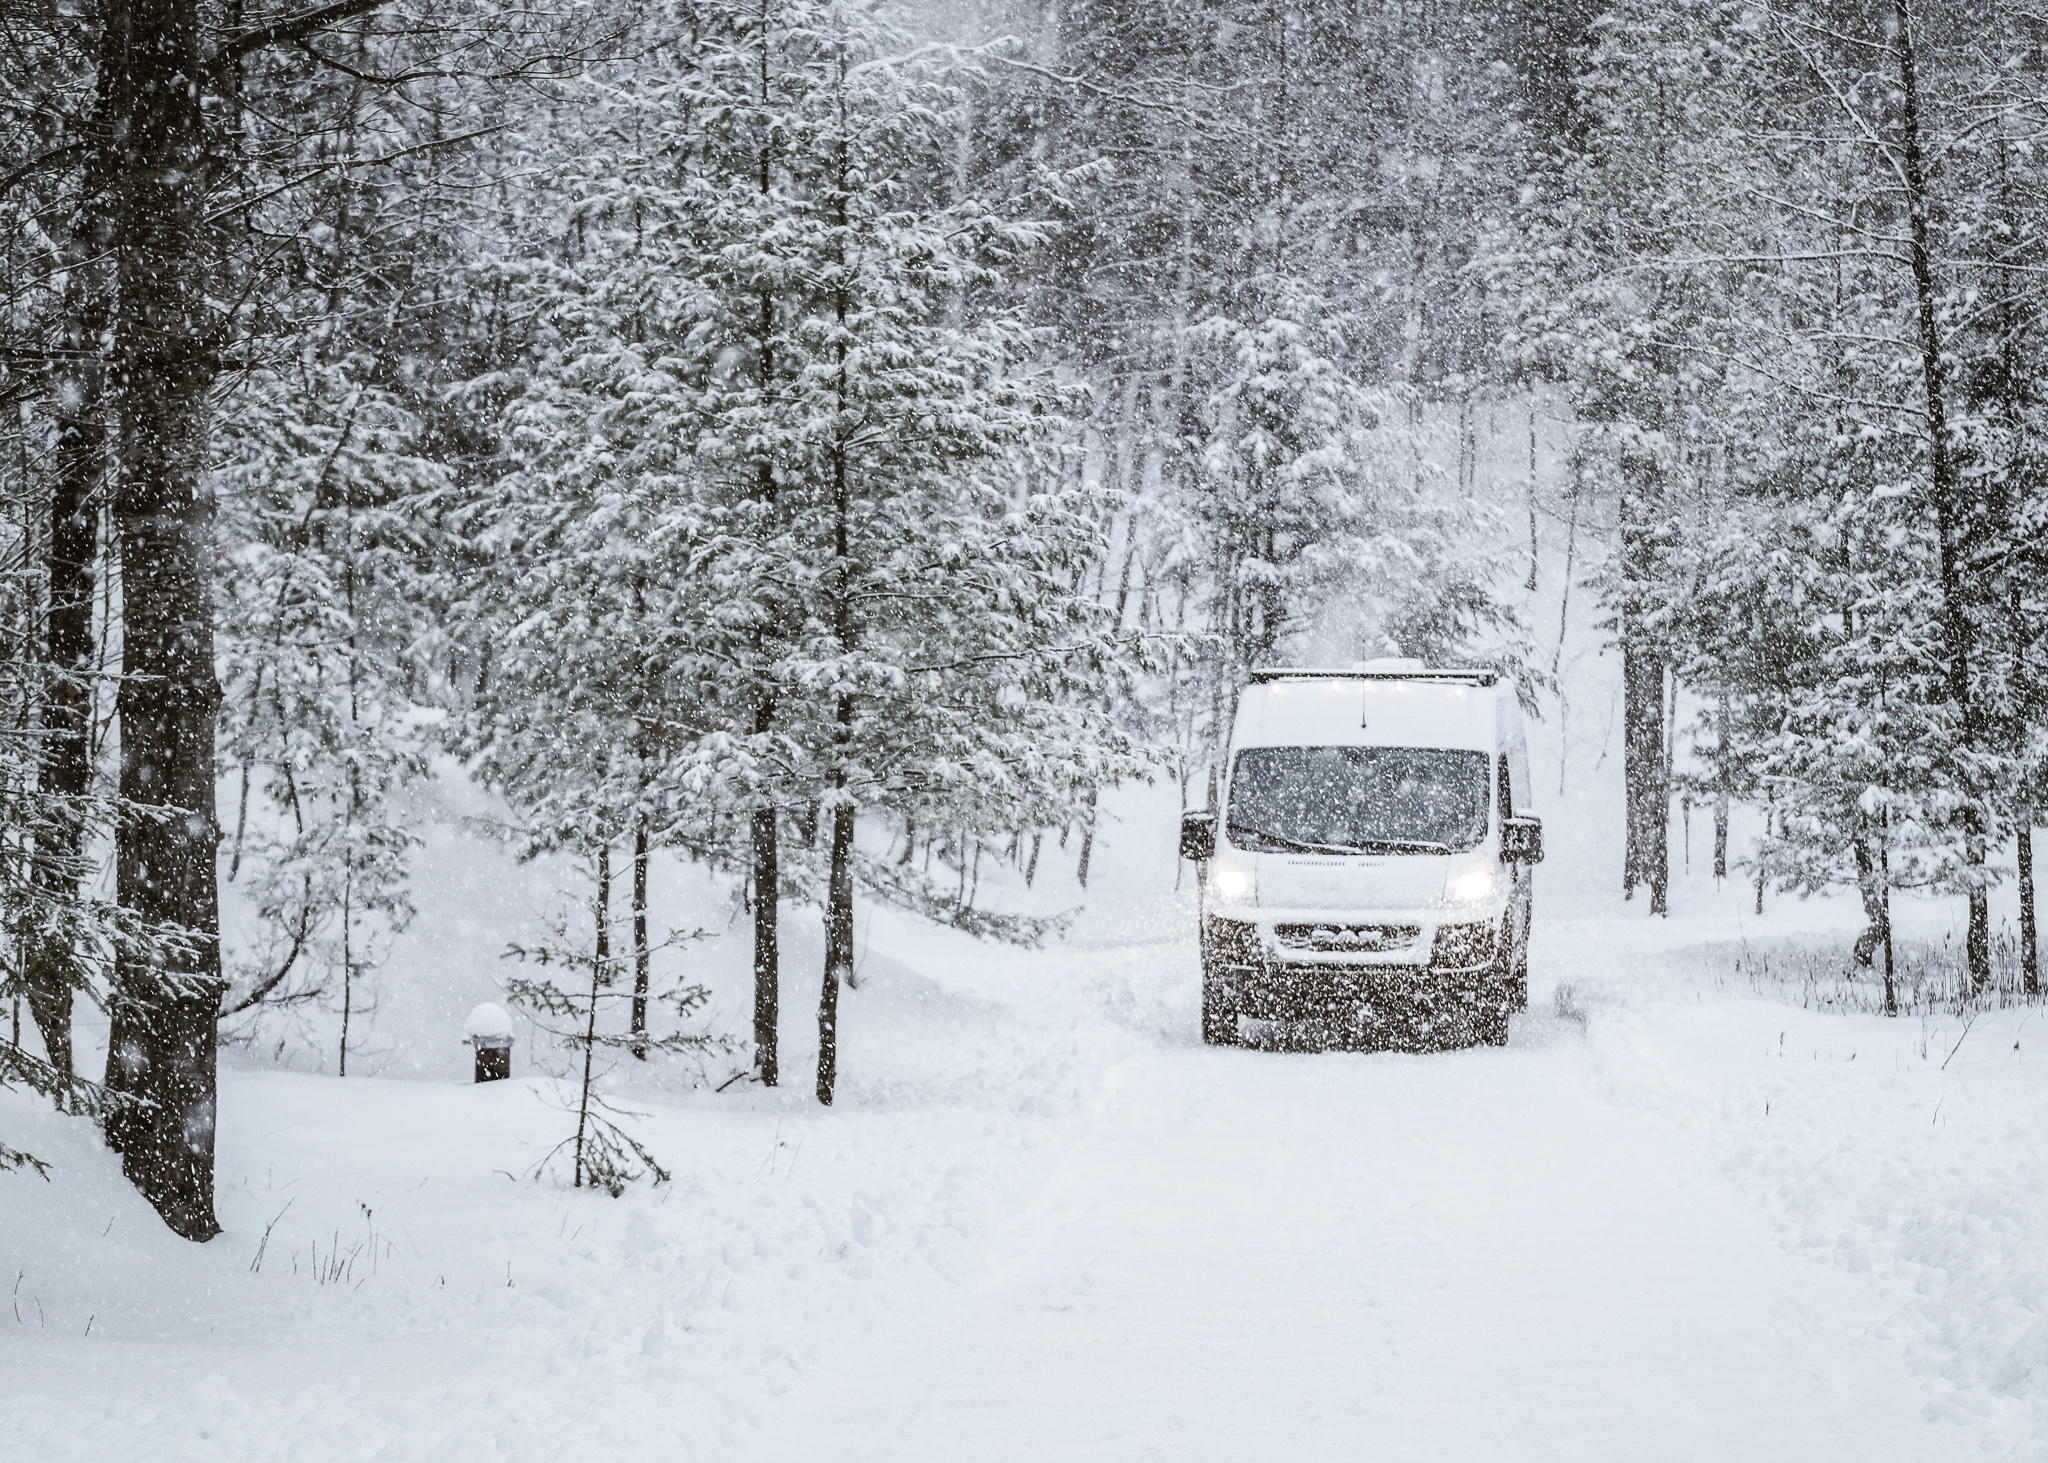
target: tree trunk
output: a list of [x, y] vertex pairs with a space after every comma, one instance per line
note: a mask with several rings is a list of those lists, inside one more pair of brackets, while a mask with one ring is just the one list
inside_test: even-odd
[[1732, 794], [1732, 774], [1730, 766], [1731, 699], [1725, 690], [1720, 693], [1717, 711], [1718, 743], [1716, 775], [1718, 786], [1714, 808], [1714, 840], [1713, 871], [1717, 884], [1727, 876], [1727, 853]]
[[353, 973], [351, 931], [353, 911], [352, 904], [352, 857], [347, 848], [345, 831], [344, 836], [344, 888], [341, 914], [343, 979], [343, 997], [338, 1055], [338, 1076], [345, 1078], [352, 1009], [352, 977]]
[[1529, 569], [1525, 587], [1532, 595], [1539, 587], [1539, 542], [1537, 497], [1538, 491], [1537, 450], [1538, 443], [1537, 410], [1532, 400], [1529, 410], [1529, 468], [1527, 486], [1527, 506], [1529, 526]]
[[610, 984], [610, 933], [609, 912], [611, 886], [610, 845], [601, 842], [596, 853], [596, 890], [594, 904], [595, 936], [595, 957], [603, 983]]
[[2040, 992], [2032, 837], [2035, 813], [2031, 803], [2022, 803], [2017, 810], [2017, 850], [2023, 990], [2030, 997]]
[[1755, 888], [1755, 913], [1760, 917], [1764, 912], [1765, 902], [1766, 872], [1764, 864], [1774, 816], [1774, 794], [1767, 793], [1767, 803], [1761, 839], [1758, 851], [1758, 867]]
[[[40, 715], [46, 735], [39, 774], [41, 789], [59, 800], [41, 877], [59, 898], [76, 897], [78, 877], [73, 867], [84, 851], [84, 830], [76, 808], [90, 787], [93, 632], [98, 495], [105, 479], [107, 442], [104, 338], [113, 303], [116, 222], [105, 184], [108, 156], [96, 150], [87, 161], [78, 210], [66, 249], [67, 276], [59, 362], [52, 381], [56, 443], [46, 567], [48, 590], [46, 658], [48, 674]], [[67, 1075], [73, 1073], [72, 998], [89, 979], [69, 941], [37, 940], [23, 952], [28, 1002], [50, 1061]]]
[[1854, 844], [1854, 856], [1859, 876], [1859, 890], [1867, 922], [1866, 928], [1855, 941], [1852, 954], [1859, 965], [1871, 965], [1877, 950], [1889, 941], [1886, 891], [1877, 878], [1877, 863], [1872, 857], [1868, 842], [1859, 837]]
[[583, 1187], [585, 1175], [584, 1155], [589, 1124], [593, 1075], [597, 1015], [603, 987], [610, 982], [607, 968], [608, 946], [609, 869], [608, 846], [599, 846], [598, 886], [594, 906], [596, 936], [585, 1031], [582, 1042], [585, 1057], [579, 1091], [578, 1122], [574, 1140], [573, 1157], [574, 1171], [572, 1187]]
[[[773, 806], [753, 810], [750, 827], [754, 892], [754, 1005], [753, 1022], [758, 1076], [764, 1087], [778, 1085], [779, 959], [777, 919], [779, 904], [779, 880], [777, 815]], [[756, 734], [766, 733], [772, 721], [773, 703], [765, 697], [756, 713]]]
[[145, 1100], [110, 1117], [106, 1133], [127, 1174], [178, 1235], [203, 1240], [217, 1233], [213, 1191], [218, 1006], [221, 994], [216, 847], [214, 726], [220, 695], [214, 669], [211, 580], [214, 506], [204, 484], [218, 333], [207, 302], [211, 248], [206, 213], [208, 157], [200, 99], [200, 15], [196, 0], [113, 0], [103, 12], [102, 70], [119, 212], [118, 291], [114, 348], [119, 367], [119, 489], [115, 502], [122, 582], [124, 674], [119, 697], [122, 797], [171, 816], [125, 821], [116, 837], [116, 898], [143, 919], [189, 931], [190, 948], [152, 960], [128, 954], [117, 961], [107, 1085], [117, 1093]]
[[1889, 887], [1887, 883], [1884, 893], [1884, 911], [1885, 917], [1883, 946], [1885, 963], [1884, 988], [1884, 1011], [1887, 1016], [1896, 1016], [1898, 1011], [1895, 976], [1893, 936], [1889, 920]]
[[[1958, 710], [1966, 749], [1975, 744], [1978, 730], [1969, 671], [1971, 637], [1960, 562], [1964, 512], [1961, 481], [1946, 425], [1945, 369], [1938, 320], [1938, 294], [1929, 252], [1924, 159], [1920, 136], [1915, 55], [1907, 0], [1895, 0], [1901, 97], [1903, 170], [1910, 229], [1910, 261], [1916, 296], [1916, 312], [1929, 440], [1930, 487], [1937, 528], [1944, 648], [1947, 661], [1947, 694]], [[1984, 882], [1987, 830], [1983, 807], [1973, 799], [1962, 808], [1968, 888], [1967, 960], [1972, 987], [1981, 990], [1990, 979], [1988, 897]]]
[[1727, 854], [1731, 808], [1731, 796], [1724, 788], [1717, 794], [1713, 812], [1714, 834], [1713, 870], [1717, 884], [1727, 876]]
[[1089, 811], [1088, 819], [1083, 828], [1082, 839], [1077, 866], [1077, 880], [1080, 889], [1086, 889], [1091, 867], [1094, 835], [1094, 819], [1093, 814], [1097, 804], [1097, 790], [1091, 786], [1083, 797], [1084, 804]]
[[[1990, 978], [1990, 941], [1988, 907], [1988, 891], [1981, 882], [1973, 882], [1968, 889], [1968, 918], [1966, 940], [1966, 955], [1971, 983], [1974, 990], [1981, 991], [1988, 985]], [[1969, 851], [1968, 865], [1981, 879], [1984, 862], [1981, 839], [1977, 839], [1979, 846]]]
[[632, 901], [635, 977], [631, 1011], [631, 1035], [640, 1040], [632, 1049], [637, 1059], [646, 1060], [647, 1017], [650, 986], [650, 958], [648, 924], [648, 891], [649, 831], [647, 816], [643, 813], [636, 826], [634, 847]]
[[[1667, 913], [1669, 788], [1665, 751], [1665, 669], [1647, 647], [1639, 611], [1625, 601], [1621, 622], [1623, 672], [1626, 829], [1624, 860], [1624, 896], [1631, 899], [1639, 882], [1649, 885], [1652, 915]], [[1621, 568], [1630, 585], [1644, 584], [1650, 576], [1651, 503], [1657, 484], [1657, 463], [1640, 452], [1624, 457], [1621, 521]]]
[[[825, 964], [818, 1014], [820, 1040], [816, 1091], [819, 1102], [829, 1106], [834, 1098], [837, 1065], [836, 1024], [839, 987], [851, 983], [854, 974], [853, 853], [856, 811], [850, 802], [841, 800], [834, 805], [828, 891]], [[851, 722], [850, 701], [842, 700], [841, 721]], [[845, 781], [844, 772], [835, 775], [835, 787], [843, 792]]]
[[198, 73], [198, 14], [191, 0], [135, 0], [107, 11], [103, 47], [111, 128], [119, 137], [114, 185], [121, 215], [115, 353], [121, 364], [120, 489], [114, 506], [123, 576], [124, 680], [119, 699], [123, 796], [141, 805], [177, 810], [185, 816], [127, 824], [117, 838], [117, 892], [122, 903], [152, 921], [181, 925], [196, 936], [194, 950], [156, 966], [125, 959], [118, 970], [108, 1084], [156, 1105], [109, 1122], [109, 1136], [131, 1177], [178, 1232], [199, 1239], [218, 1231], [212, 1213], [212, 1144], [215, 1094], [214, 1015], [220, 991], [212, 733], [219, 692], [213, 671], [210, 581], [213, 503], [202, 492], [216, 336], [206, 307], [205, 138], [196, 90], [182, 79]]

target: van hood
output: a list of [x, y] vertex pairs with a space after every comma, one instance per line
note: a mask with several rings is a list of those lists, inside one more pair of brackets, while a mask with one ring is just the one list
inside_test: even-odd
[[1255, 855], [1258, 902], [1262, 908], [1340, 911], [1400, 910], [1441, 904], [1452, 859], [1435, 855], [1372, 855], [1345, 857], [1291, 853], [1263, 852]]

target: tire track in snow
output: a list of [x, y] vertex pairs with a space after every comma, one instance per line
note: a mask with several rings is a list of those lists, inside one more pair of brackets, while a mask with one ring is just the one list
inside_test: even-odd
[[999, 1268], [910, 1333], [880, 1338], [761, 1439], [761, 1463], [801, 1459], [1292, 1459], [1827, 1460], [1935, 1459], [1973, 1450], [1964, 1432], [1925, 1418], [1920, 1390], [1899, 1353], [1876, 1336], [1875, 1302], [1848, 1277], [1784, 1253], [1706, 1160], [1657, 1118], [1608, 1101], [1583, 1043], [1530, 1028], [1513, 1050], [1420, 1057], [1153, 1049], [1122, 1064], [1095, 1123], [1045, 1194], [1001, 1236]]

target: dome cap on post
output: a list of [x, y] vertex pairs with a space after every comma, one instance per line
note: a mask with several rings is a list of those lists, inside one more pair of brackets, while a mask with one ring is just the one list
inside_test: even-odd
[[472, 1009], [465, 1021], [465, 1042], [474, 1048], [474, 1081], [478, 1083], [503, 1080], [510, 1076], [511, 1049], [514, 1041], [512, 1018], [502, 1005], [486, 1001]]
[[512, 1019], [505, 1007], [493, 1002], [484, 1002], [474, 1007], [467, 1016], [464, 1025], [466, 1042], [473, 1045], [498, 1046], [511, 1044], [514, 1032]]

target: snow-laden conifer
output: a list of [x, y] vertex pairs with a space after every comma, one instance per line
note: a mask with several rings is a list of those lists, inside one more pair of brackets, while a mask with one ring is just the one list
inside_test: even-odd
[[[1030, 458], [1045, 452], [1071, 393], [1039, 359], [1043, 343], [989, 298], [1007, 261], [1042, 241], [1046, 227], [976, 197], [936, 198], [951, 117], [968, 82], [856, 4], [685, 7], [648, 67], [593, 82], [599, 129], [559, 154], [548, 175], [565, 206], [545, 255], [511, 265], [541, 325], [530, 361], [496, 379], [518, 465], [485, 510], [499, 559], [500, 668], [515, 662], [550, 688], [530, 713], [562, 734], [549, 776], [578, 765], [642, 777], [704, 828], [730, 830], [744, 813], [758, 845], [763, 813], [816, 808], [830, 830], [828, 848], [791, 847], [753, 897], [766, 905], [785, 887], [821, 898], [828, 913], [820, 1098], [832, 1093], [836, 995], [852, 971], [852, 898], [864, 861], [854, 839], [859, 809], [885, 806], [936, 820], [1006, 829], [1072, 805], [1083, 788], [1127, 773], [1133, 750], [1088, 693], [1122, 674], [1122, 655], [1077, 581], [1099, 551], [1100, 500], [1082, 486], [1023, 491]], [[945, 898], [893, 865], [872, 881], [881, 892], [942, 912]], [[475, 744], [492, 766], [505, 766], [510, 722], [494, 711]], [[496, 667], [493, 706], [516, 694]]]
[[260, 928], [254, 946], [228, 960], [223, 1015], [246, 1013], [247, 1031], [268, 1011], [318, 1001], [338, 1015], [337, 1070], [346, 1076], [352, 1027], [374, 998], [371, 982], [391, 938], [413, 913], [407, 890], [413, 835], [410, 792], [426, 772], [430, 727], [426, 620], [419, 565], [433, 550], [428, 505], [448, 481], [444, 468], [421, 455], [419, 420], [372, 380], [367, 359], [327, 361], [312, 349], [248, 384], [239, 410], [223, 424], [221, 587], [224, 677], [220, 732], [223, 759], [240, 774], [222, 876], [250, 890]]

